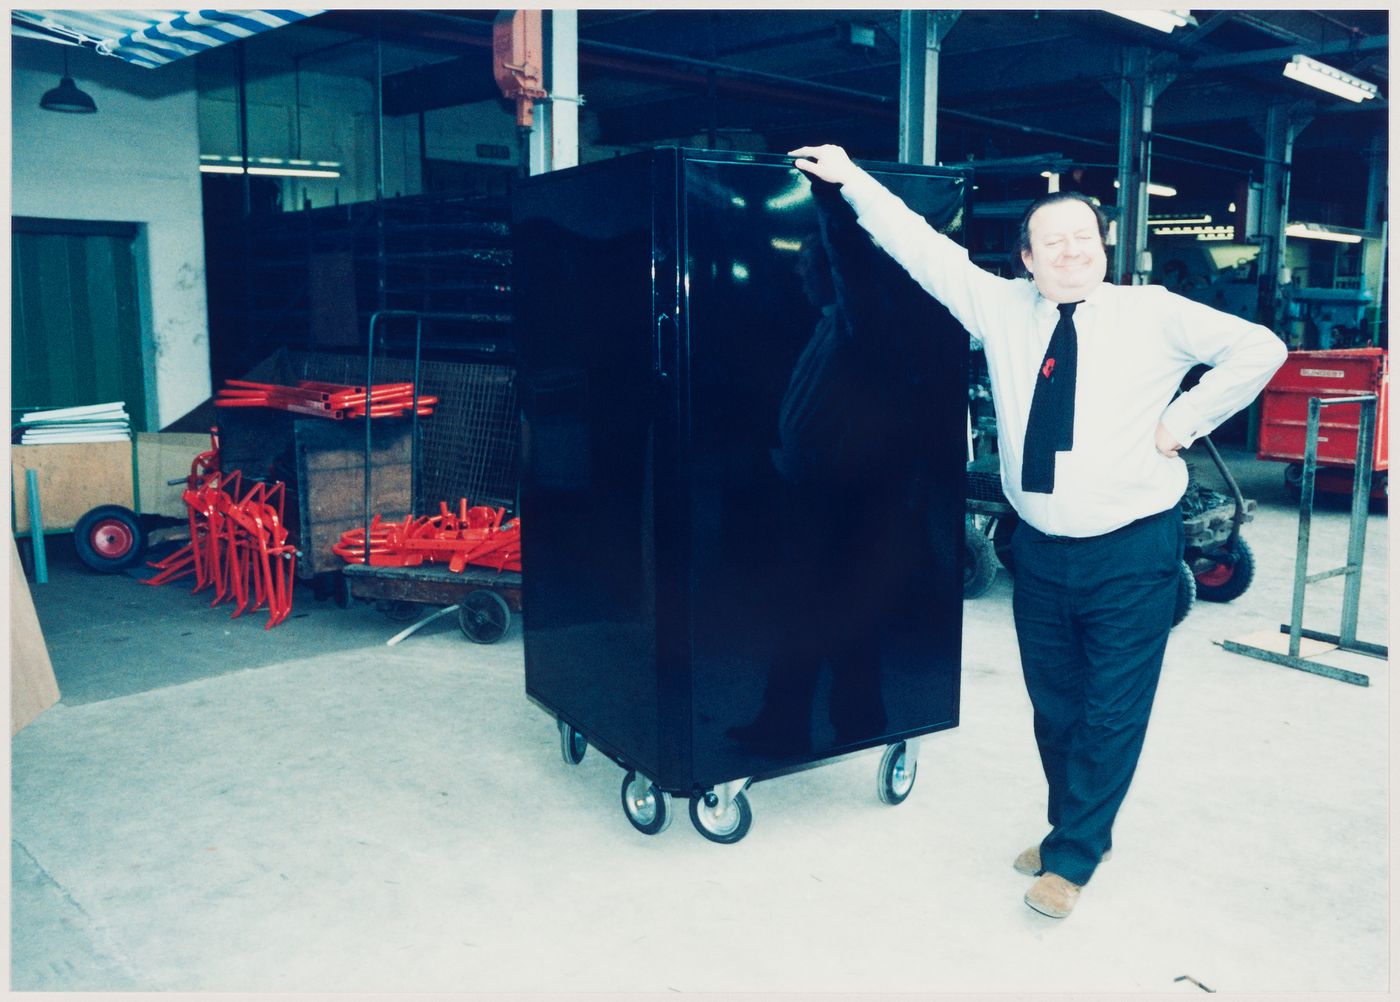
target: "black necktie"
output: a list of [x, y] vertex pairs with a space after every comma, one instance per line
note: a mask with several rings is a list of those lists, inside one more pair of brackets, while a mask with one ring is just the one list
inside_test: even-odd
[[1024, 442], [1021, 487], [1024, 492], [1052, 493], [1054, 489], [1055, 453], [1072, 449], [1077, 361], [1077, 335], [1072, 316], [1077, 303], [1058, 304], [1060, 318], [1053, 332], [1036, 381]]

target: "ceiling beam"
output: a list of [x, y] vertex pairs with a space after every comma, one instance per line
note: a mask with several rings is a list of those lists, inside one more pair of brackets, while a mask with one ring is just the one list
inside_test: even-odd
[[1369, 53], [1388, 49], [1388, 34], [1358, 39], [1351, 39], [1312, 45], [1302, 44], [1241, 53], [1224, 53], [1196, 58], [1190, 64], [1190, 68], [1195, 71], [1226, 69], [1275, 61], [1287, 62], [1295, 54], [1301, 53], [1314, 58], [1357, 53]]

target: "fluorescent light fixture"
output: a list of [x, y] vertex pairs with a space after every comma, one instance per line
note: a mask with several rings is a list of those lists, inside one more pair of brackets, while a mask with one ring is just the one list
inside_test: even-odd
[[1376, 85], [1304, 55], [1296, 53], [1283, 68], [1284, 75], [1303, 83], [1357, 103], [1377, 96], [1378, 90]]
[[337, 178], [341, 176], [340, 172], [336, 170], [329, 170], [283, 167], [249, 167], [247, 172], [251, 175], [280, 176], [314, 178]]
[[[317, 178], [337, 178], [341, 176], [340, 171], [284, 167], [255, 167], [248, 167], [247, 174], [258, 176], [275, 176]], [[200, 173], [243, 174], [243, 168], [237, 165], [215, 164], [200, 164], [199, 169]]]
[[802, 250], [803, 242], [794, 239], [773, 237], [770, 241], [770, 246], [776, 250], [788, 252], [797, 252]]
[[1209, 224], [1213, 222], [1213, 218], [1209, 213], [1191, 216], [1187, 215], [1155, 217], [1149, 217], [1149, 226], [1167, 226], [1198, 225]]
[[1324, 227], [1319, 224], [1294, 222], [1289, 224], [1285, 230], [1286, 236], [1291, 237], [1324, 240], [1352, 244], [1360, 243], [1362, 239], [1361, 234], [1344, 232]]
[[1181, 236], [1204, 236], [1215, 239], [1233, 238], [1234, 232], [1234, 227], [1229, 225], [1172, 225], [1160, 227], [1152, 231], [1154, 236], [1176, 235]]
[[1168, 33], [1179, 27], [1197, 24], [1187, 9], [1168, 10], [1156, 9], [1130, 10], [1113, 9], [1105, 12], [1113, 14], [1157, 30]]
[[[340, 178], [340, 162], [326, 161], [314, 161], [303, 159], [286, 159], [278, 157], [249, 157], [249, 163], [258, 165], [248, 167], [248, 174], [258, 176], [276, 176], [318, 178]], [[201, 173], [243, 174], [243, 158], [239, 156], [226, 156], [211, 154], [200, 154], [201, 163], [199, 168]]]
[[[1177, 189], [1171, 186], [1154, 182], [1148, 182], [1147, 187], [1148, 194], [1163, 197], [1171, 197], [1177, 195]], [[1120, 182], [1115, 179], [1112, 186], [1116, 189], [1120, 188]], [[1045, 174], [1041, 176], [1049, 176]]]

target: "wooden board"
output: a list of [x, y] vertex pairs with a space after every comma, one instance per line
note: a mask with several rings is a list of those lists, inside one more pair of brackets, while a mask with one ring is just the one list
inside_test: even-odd
[[[346, 563], [330, 550], [345, 531], [364, 526], [364, 423], [305, 419], [294, 422], [300, 557], [297, 566], [298, 577], [308, 578], [319, 573], [339, 570]], [[411, 502], [411, 422], [399, 420], [375, 420], [371, 480], [371, 512], [391, 521], [402, 521], [409, 513]]]
[[[210, 449], [211, 443], [209, 434], [163, 433], [137, 433], [136, 446], [140, 513], [180, 518], [184, 518], [188, 512], [182, 498], [191, 465], [196, 456]], [[178, 478], [181, 482], [172, 486], [167, 481]]]
[[30, 527], [26, 470], [33, 469], [38, 473], [42, 523], [45, 532], [70, 531], [84, 513], [102, 504], [115, 504], [130, 508], [134, 506], [132, 456], [132, 442], [125, 441], [97, 443], [14, 445], [11, 451], [13, 512], [15, 533], [29, 534]]
[[10, 550], [10, 644], [12, 736], [35, 719], [42, 712], [57, 702], [60, 697], [50, 658], [13, 538]]

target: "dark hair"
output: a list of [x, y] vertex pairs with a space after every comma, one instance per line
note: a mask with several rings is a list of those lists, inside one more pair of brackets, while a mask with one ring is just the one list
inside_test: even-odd
[[1025, 211], [1019, 225], [1017, 244], [1011, 255], [1012, 268], [1016, 274], [1024, 276], [1029, 275], [1021, 258], [1022, 253], [1031, 250], [1029, 231], [1030, 218], [1040, 209], [1045, 206], [1066, 201], [1075, 201], [1087, 205], [1093, 212], [1101, 242], [1106, 244], [1107, 230], [1107, 219], [1097, 201], [1089, 196], [1077, 191], [1060, 191], [1048, 193], [1034, 200]]

